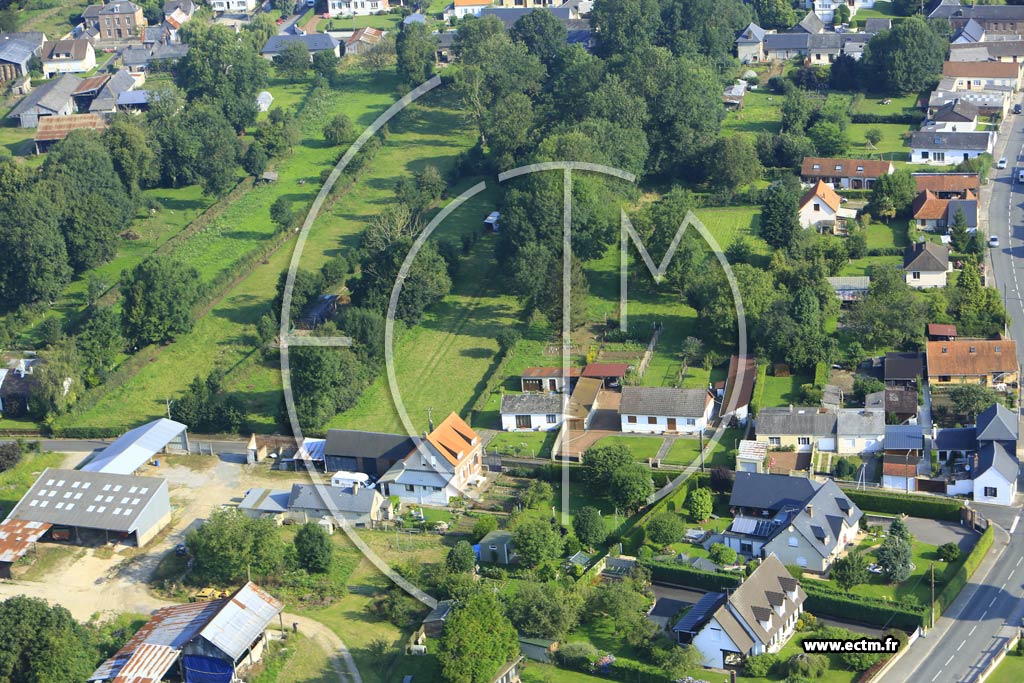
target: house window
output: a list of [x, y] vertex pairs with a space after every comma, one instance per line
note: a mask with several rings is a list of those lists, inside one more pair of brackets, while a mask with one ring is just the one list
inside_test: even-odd
[[943, 162], [945, 161], [945, 153], [943, 152], [934, 152], [932, 157], [934, 161]]
[[798, 541], [797, 537], [791, 535], [788, 539], [788, 545], [791, 547], [798, 547]]
[[405, 490], [408, 492], [414, 492], [415, 490], [414, 485], [405, 484]]
[[922, 160], [926, 160], [929, 159], [930, 153], [929, 151], [923, 151], [922, 150], [921, 155]]
[[797, 565], [801, 567], [807, 567], [808, 563], [807, 564], [807, 559], [804, 557], [798, 557], [797, 560]]
[[801, 436], [803, 437], [798, 437], [798, 444], [806, 446], [806, 445], [810, 445], [810, 439], [809, 437]]
[[742, 554], [749, 555], [753, 554], [753, 546], [751, 542], [740, 542], [740, 551]]
[[516, 428], [524, 428], [528, 429], [532, 427], [532, 421], [530, 415], [515, 415]]
[[864, 171], [864, 167], [862, 166], [857, 166], [857, 172], [859, 173], [863, 173]]
[[997, 497], [997, 489], [994, 487], [984, 487], [984, 497]]
[[627, 415], [627, 422], [631, 424], [636, 424], [637, 422], [637, 416], [633, 415], [629, 415], [628, 417]]
[[769, 437], [769, 445], [772, 446], [781, 446], [781, 438], [779, 437]]
[[970, 346], [969, 349], [969, 353], [973, 354], [976, 353], [976, 347], [974, 346]]
[[647, 423], [650, 425], [654, 425], [657, 424], [657, 417], [653, 416], [649, 416], [647, 419]]
[[696, 419], [692, 418], [686, 418], [685, 423], [688, 426], [695, 426], [696, 424]]
[[546, 416], [546, 420], [548, 424], [555, 424], [557, 420], [557, 416], [554, 414], [547, 414]]
[[940, 382], [949, 382], [951, 381], [951, 377], [949, 376], [940, 376], [939, 379]]
[[821, 208], [819, 203], [814, 203], [813, 207], [813, 211], [816, 212], [820, 212]]
[[919, 271], [913, 271], [912, 274], [912, 279], [915, 280], [919, 280], [921, 279], [921, 275]]

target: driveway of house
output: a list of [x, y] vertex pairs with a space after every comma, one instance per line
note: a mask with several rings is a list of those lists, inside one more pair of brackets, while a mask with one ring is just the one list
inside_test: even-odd
[[933, 545], [938, 546], [951, 542], [957, 543], [963, 553], [969, 551], [977, 541], [978, 535], [967, 528], [962, 526], [958, 523], [912, 517], [908, 517], [905, 521], [910, 531], [916, 540]]

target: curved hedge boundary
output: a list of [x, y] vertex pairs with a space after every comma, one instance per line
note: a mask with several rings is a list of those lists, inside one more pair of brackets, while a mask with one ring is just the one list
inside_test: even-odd
[[884, 494], [874, 491], [860, 491], [847, 488], [843, 492], [863, 510], [894, 514], [905, 514], [909, 516], [956, 522], [960, 521], [963, 501], [957, 499], [941, 498], [926, 495]]
[[[967, 555], [959, 566], [953, 572], [952, 576], [946, 578], [947, 582], [936, 598], [934, 605], [937, 615], [943, 614], [957, 597], [993, 545], [994, 537], [993, 527], [989, 525], [979, 539], [972, 550]], [[946, 569], [948, 574], [953, 567]]]
[[737, 588], [742, 581], [736, 574], [698, 570], [689, 565], [673, 563], [657, 562], [650, 561], [641, 563], [651, 570], [652, 581], [667, 583], [710, 591], [724, 592]]

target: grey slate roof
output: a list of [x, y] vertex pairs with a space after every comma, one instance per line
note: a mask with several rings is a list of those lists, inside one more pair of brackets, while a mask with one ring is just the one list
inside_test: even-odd
[[972, 43], [980, 42], [985, 32], [983, 27], [973, 18], [968, 20], [964, 26], [953, 36], [954, 40], [960, 39]]
[[680, 389], [668, 387], [644, 387], [629, 386], [623, 387], [619, 413], [624, 414], [669, 417], [685, 417], [698, 418], [703, 416], [707, 404], [708, 392], [703, 389]]
[[302, 484], [293, 484], [288, 501], [288, 510], [303, 510], [332, 511], [366, 514], [371, 512], [379, 506], [384, 498], [375, 490], [360, 486], [357, 493], [353, 494], [351, 486], [344, 488], [324, 485]]
[[794, 30], [798, 29], [805, 31], [809, 34], [814, 34], [822, 32], [825, 27], [824, 23], [813, 11], [809, 11], [805, 17], [798, 23]]
[[138, 519], [144, 510], [158, 495], [168, 498], [166, 480], [154, 477], [141, 477], [118, 474], [47, 468], [40, 476], [10, 514], [10, 518], [44, 522], [59, 525], [127, 532], [134, 532], [137, 528]]
[[892, 20], [887, 18], [868, 18], [865, 22], [863, 32], [874, 34], [882, 31], [891, 29], [892, 24]]
[[949, 263], [949, 248], [933, 242], [917, 242], [906, 247], [904, 253], [904, 270], [926, 272], [947, 272]]
[[1019, 463], [1014, 455], [1006, 447], [1002, 442], [994, 441], [987, 441], [981, 444], [978, 454], [978, 466], [975, 472], [975, 478], [993, 468], [1008, 482], [1013, 482], [1017, 480], [1019, 469]]
[[765, 35], [765, 50], [806, 50], [809, 43], [809, 35], [805, 33], [777, 33]]
[[833, 33], [819, 33], [810, 35], [808, 41], [808, 49], [815, 50], [834, 50], [838, 51], [843, 45], [843, 34]]
[[[746, 624], [747, 628], [755, 634], [761, 643], [769, 643], [776, 634], [785, 628], [786, 624], [807, 597], [800, 585], [795, 586], [796, 602], [789, 600], [785, 593], [785, 588], [792, 585], [793, 578], [777, 557], [773, 554], [765, 558], [757, 568], [728, 598], [728, 604]], [[757, 617], [766, 610], [773, 616], [771, 631], [766, 631]], [[781, 617], [772, 611], [773, 603], [784, 605], [784, 611]]]
[[911, 135], [910, 147], [914, 148], [934, 150], [953, 150], [984, 151], [988, 149], [990, 134], [986, 132], [943, 132], [917, 131]]
[[161, 60], [180, 59], [188, 53], [189, 49], [189, 45], [181, 43], [170, 43], [168, 44], [159, 44], [154, 47], [150, 57], [152, 61]]
[[134, 66], [142, 66], [148, 63], [151, 53], [149, 49], [139, 46], [129, 46], [122, 51], [121, 57], [123, 65], [127, 67]]
[[132, 14], [139, 9], [135, 4], [127, 0], [115, 0], [114, 2], [110, 2], [101, 6], [97, 14], [99, 15], [112, 14]]
[[[790, 520], [790, 524], [807, 539], [809, 543], [821, 556], [826, 558], [836, 550], [844, 523], [856, 527], [863, 513], [830, 478], [824, 482], [811, 498], [807, 500], [801, 510]], [[813, 508], [813, 513], [807, 509]]]
[[947, 224], [950, 225], [954, 222], [958, 209], [963, 211], [966, 224], [969, 229], [978, 227], [978, 204], [977, 200], [967, 200], [955, 199], [948, 202], [947, 209]]
[[885, 429], [885, 435], [883, 445], [884, 450], [906, 450], [923, 449], [924, 445], [924, 439], [922, 429], [920, 425], [888, 425]]
[[965, 451], [974, 450], [977, 446], [976, 433], [974, 428], [945, 428], [937, 431], [934, 445], [937, 450], [954, 450]]
[[560, 414], [563, 408], [561, 395], [541, 393], [530, 393], [528, 394], [506, 394], [501, 397], [500, 412], [504, 414], [532, 415], [537, 414]]
[[411, 452], [415, 445], [414, 441], [410, 436], [357, 430], [346, 430], [330, 429], [327, 434], [324, 452], [327, 458], [336, 457], [357, 457], [378, 459], [385, 458], [397, 460], [403, 458]]
[[8, 116], [12, 118], [17, 117], [37, 106], [50, 111], [58, 111], [64, 107], [72, 97], [73, 93], [83, 80], [72, 74], [64, 74], [35, 89], [27, 95], [13, 108]]
[[907, 380], [921, 377], [924, 373], [924, 361], [921, 353], [915, 352], [890, 352], [885, 355], [884, 378], [888, 380]]
[[[506, 29], [510, 29], [521, 18], [533, 12], [535, 8], [506, 7], [484, 7], [478, 16], [481, 18], [488, 16], [495, 16], [501, 20]], [[542, 11], [548, 11], [558, 19], [563, 22], [572, 19], [571, 7], [563, 5], [559, 7], [536, 8]]]
[[19, 39], [10, 39], [6, 40], [0, 40], [0, 61], [23, 65], [35, 54], [35, 47], [27, 41]]
[[680, 620], [673, 628], [673, 632], [697, 633], [711, 619], [715, 611], [726, 602], [726, 594], [715, 592], [707, 592], [698, 601]]
[[90, 105], [89, 112], [114, 111], [121, 95], [131, 90], [135, 85], [135, 79], [127, 70], [121, 69], [112, 76], [103, 87]]
[[968, 122], [976, 120], [979, 114], [978, 107], [969, 101], [957, 99], [957, 100], [942, 105], [934, 114], [931, 118], [935, 121], [944, 122]]
[[18, 32], [12, 32], [0, 33], [0, 41], [9, 40], [19, 40], [27, 42], [33, 46], [34, 51], [40, 51], [46, 38], [44, 32], [34, 31], [20, 31]]
[[251, 488], [239, 504], [239, 508], [275, 514], [287, 512], [290, 492], [285, 490], [274, 490], [262, 488]]
[[299, 35], [279, 34], [270, 37], [264, 45], [261, 51], [262, 54], [276, 54], [284, 50], [289, 44], [296, 43], [304, 44], [310, 52], [333, 50], [337, 48], [339, 43], [332, 35], [321, 33], [309, 33], [311, 34]]
[[837, 436], [842, 437], [867, 437], [884, 435], [885, 429], [885, 414], [883, 410], [872, 410], [855, 408], [841, 410], [838, 415], [837, 426]]
[[817, 407], [794, 407], [792, 408], [764, 408], [758, 412], [755, 423], [757, 435], [765, 435], [828, 436], [835, 433], [837, 418], [836, 414], [832, 412], [821, 412]]
[[743, 472], [737, 472], [729, 502], [729, 506], [775, 510], [780, 510], [786, 507], [801, 507], [804, 502], [812, 497], [819, 486], [816, 481], [803, 477]]
[[756, 24], [752, 22], [742, 31], [736, 39], [736, 44], [756, 44], [762, 42], [767, 34], [765, 30]]
[[995, 403], [978, 415], [976, 423], [976, 432], [978, 441], [1016, 441], [1018, 437], [1017, 419], [1015, 414], [1000, 403]]
[[982, 44], [968, 44], [952, 45], [950, 57], [951, 61], [973, 61], [959, 59], [955, 56], [961, 53], [970, 53], [975, 50], [980, 49], [984, 49], [988, 53], [988, 58], [997, 59], [1003, 57], [1017, 57], [1024, 56], [1024, 40], [1001, 40], [997, 41], [989, 41]]
[[964, 17], [982, 20], [999, 20], [1020, 21], [1024, 20], [1024, 6], [997, 5], [979, 5], [973, 6], [961, 5], [958, 0], [942, 0], [927, 17], [932, 18], [941, 18], [948, 19], [956, 17]]

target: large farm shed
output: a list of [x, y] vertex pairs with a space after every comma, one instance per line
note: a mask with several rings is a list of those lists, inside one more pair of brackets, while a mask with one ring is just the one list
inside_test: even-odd
[[279, 620], [284, 604], [250, 581], [228, 598], [173, 606], [158, 610], [114, 656], [104, 662], [89, 678], [89, 682], [160, 681], [170, 676], [188, 683], [229, 683], [237, 678], [238, 669], [259, 661], [266, 643], [265, 630], [276, 615]]
[[170, 522], [171, 512], [167, 481], [160, 478], [47, 468], [9, 515], [5, 524], [15, 519], [52, 525], [47, 538], [82, 544], [106, 543], [112, 540], [122, 540], [142, 547]]
[[84, 471], [131, 475], [151, 460], [156, 454], [169, 451], [188, 452], [187, 425], [164, 418], [161, 418], [126, 432], [82, 467]]

